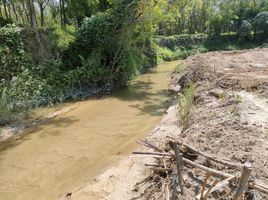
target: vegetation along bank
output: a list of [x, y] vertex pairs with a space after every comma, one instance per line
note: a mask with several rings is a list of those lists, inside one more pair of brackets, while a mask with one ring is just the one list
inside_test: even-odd
[[71, 0], [17, 0], [0, 0], [0, 99], [0, 123], [5, 124], [16, 120], [18, 116], [23, 115], [34, 107], [48, 105], [53, 103], [86, 98], [101, 92], [107, 92], [124, 85], [137, 74], [158, 63], [169, 60], [182, 59], [196, 53], [217, 50], [230, 50], [264, 46], [267, 41], [268, 0], [248, 1], [235, 1], [227, 0], [218, 2], [213, 0], [170, 1], [164, 0], [159, 1], [129, 0], [83, 0], [79, 1]]

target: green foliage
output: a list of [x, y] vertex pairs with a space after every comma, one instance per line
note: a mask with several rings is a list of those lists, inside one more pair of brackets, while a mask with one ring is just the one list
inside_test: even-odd
[[184, 130], [188, 128], [190, 124], [189, 124], [190, 122], [191, 114], [194, 101], [195, 90], [195, 86], [194, 84], [190, 84], [189, 86], [182, 91], [183, 92], [179, 94], [178, 99], [178, 108], [179, 122], [182, 126]]
[[21, 33], [21, 29], [17, 27], [13, 26], [8, 26], [0, 28], [0, 77], [1, 81], [9, 81], [13, 78], [12, 77], [17, 75], [26, 69], [31, 68], [32, 64], [31, 60], [28, 54], [25, 49], [25, 46], [22, 39]]
[[221, 32], [222, 34], [222, 29], [223, 17], [219, 14], [214, 16], [213, 16], [210, 21], [210, 26], [213, 32], [216, 36], [220, 36]]
[[256, 27], [257, 30], [262, 31], [265, 33], [263, 34], [268, 34], [268, 11], [263, 11], [265, 12], [260, 12], [254, 19], [254, 23]]
[[6, 19], [0, 16], [0, 28], [6, 26], [8, 24], [12, 24], [12, 20], [10, 19]]
[[53, 30], [51, 38], [52, 39], [55, 50], [55, 51], [60, 52], [61, 52], [67, 49], [71, 43], [73, 43], [75, 39], [75, 34], [76, 30], [74, 26], [72, 25], [67, 25], [63, 30], [59, 25], [55, 24], [53, 28]]
[[246, 20], [243, 20], [238, 32], [239, 36], [239, 38], [241, 41], [250, 40], [252, 37], [252, 26], [250, 22]]
[[75, 18], [78, 24], [81, 24], [84, 18], [87, 17], [91, 17], [91, 15], [95, 14], [98, 8], [99, 2], [98, 0], [78, 0], [80, 1], [74, 0], [68, 0], [68, 14], [70, 18]]

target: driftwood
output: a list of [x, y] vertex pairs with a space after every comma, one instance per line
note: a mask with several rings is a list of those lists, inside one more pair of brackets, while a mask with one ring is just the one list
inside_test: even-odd
[[223, 160], [211, 155], [205, 154], [207, 153], [202, 152], [191, 146], [187, 144], [183, 143], [180, 144], [183, 146], [184, 146], [196, 154], [198, 154], [203, 156], [210, 160], [214, 161], [215, 162], [223, 164], [231, 167], [240, 168], [242, 169], [244, 165], [242, 164], [232, 162]]
[[252, 167], [251, 163], [247, 162], [244, 165], [243, 171], [240, 179], [238, 187], [233, 199], [236, 200], [240, 200], [244, 193], [248, 188], [248, 184], [251, 171], [252, 171]]

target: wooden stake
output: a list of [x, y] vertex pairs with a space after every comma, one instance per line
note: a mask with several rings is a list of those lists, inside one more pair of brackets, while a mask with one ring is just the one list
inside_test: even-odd
[[244, 193], [248, 188], [248, 184], [251, 171], [252, 171], [252, 166], [250, 162], [246, 162], [244, 165], [243, 171], [241, 176], [237, 190], [234, 196], [234, 199], [232, 200], [240, 200]]
[[177, 192], [177, 175], [175, 169], [173, 169], [172, 174], [172, 184], [173, 182], [172, 186], [173, 190], [172, 188], [172, 200], [176, 200]]
[[184, 194], [183, 181], [183, 155], [184, 154], [180, 153], [180, 151], [176, 143], [173, 143], [173, 146], [175, 154], [176, 162], [177, 166], [178, 182], [179, 185], [181, 190], [181, 193]]

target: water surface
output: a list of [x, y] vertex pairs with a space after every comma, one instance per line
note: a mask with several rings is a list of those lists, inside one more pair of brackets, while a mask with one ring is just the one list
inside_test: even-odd
[[56, 199], [93, 178], [115, 162], [118, 155], [127, 154], [131, 152], [135, 146], [135, 142], [139, 139], [145, 137], [157, 124], [161, 119], [166, 109], [168, 98], [165, 91], [168, 87], [170, 73], [179, 62], [172, 62], [160, 65], [156, 68], [145, 74], [140, 75], [125, 88], [108, 97], [104, 97], [100, 99], [84, 101], [68, 105], [64, 108], [67, 111], [57, 117], [29, 130], [24, 134], [7, 141], [0, 144], [0, 200], [52, 200]]

